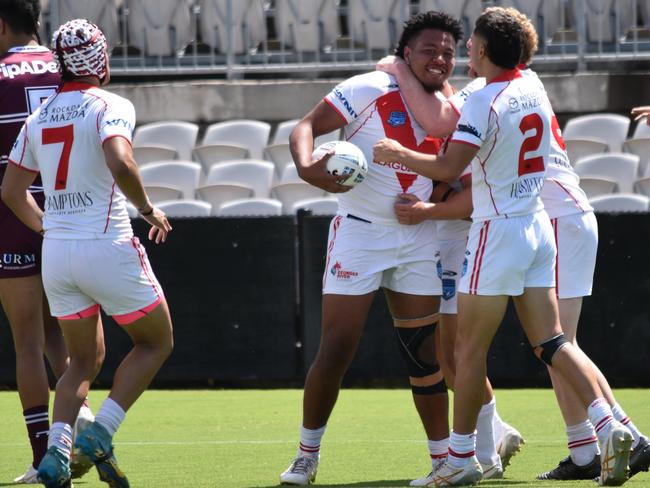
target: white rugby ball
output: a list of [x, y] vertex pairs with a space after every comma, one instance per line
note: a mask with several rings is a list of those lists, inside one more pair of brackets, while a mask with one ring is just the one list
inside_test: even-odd
[[346, 176], [347, 178], [339, 182], [341, 185], [353, 187], [364, 181], [368, 171], [368, 165], [365, 157], [362, 151], [355, 145], [346, 141], [330, 141], [320, 145], [313, 151], [312, 160], [319, 160], [329, 152], [334, 151], [334, 154], [327, 160], [327, 171], [331, 174], [339, 176]]

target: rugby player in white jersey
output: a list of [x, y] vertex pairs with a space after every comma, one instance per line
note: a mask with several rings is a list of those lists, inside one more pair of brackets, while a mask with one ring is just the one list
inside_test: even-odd
[[[576, 333], [583, 297], [591, 294], [598, 237], [595, 216], [586, 196], [579, 186], [579, 180], [568, 160], [563, 140], [557, 122], [554, 117], [554, 137], [551, 141], [551, 152], [541, 196], [545, 209], [554, 227], [557, 250], [556, 273], [556, 286], [561, 324], [566, 337], [577, 346]], [[595, 479], [600, 473], [599, 450], [596, 433], [588, 418], [584, 407], [563, 379], [548, 367], [566, 425], [570, 456], [562, 460], [556, 468], [538, 476], [539, 479], [571, 480], [576, 479]], [[634, 436], [633, 449], [630, 459], [630, 476], [642, 471], [647, 471], [650, 464], [650, 445], [647, 438], [641, 433], [616, 401], [604, 376], [594, 364], [600, 386], [613, 411], [615, 418], [628, 427]], [[381, 62], [381, 67], [395, 73], [401, 86], [408, 105], [414, 107], [414, 115], [427, 127], [437, 122], [427, 111], [430, 102], [412, 81], [407, 70], [397, 68], [398, 60], [388, 59]], [[534, 25], [525, 15], [513, 8], [491, 7], [485, 11], [496, 11], [503, 10], [516, 17], [524, 29], [525, 41], [521, 59], [522, 75], [536, 77], [535, 72], [528, 68], [537, 49], [538, 39]], [[436, 218], [450, 214], [457, 215], [462, 212], [456, 202], [446, 202], [435, 205], [417, 201], [410, 205], [402, 204], [398, 206], [403, 219]], [[485, 86], [485, 78], [478, 78], [462, 91], [468, 94]], [[459, 111], [462, 107], [466, 96], [453, 96], [449, 100]], [[471, 211], [471, 203], [465, 206]]]
[[[148, 237], [158, 243], [164, 241], [171, 228], [164, 214], [150, 203], [143, 188], [132, 153], [131, 140], [135, 119], [134, 109], [129, 101], [98, 88], [109, 81], [107, 42], [99, 28], [86, 20], [74, 19], [61, 26], [52, 38], [64, 82], [61, 88], [27, 119], [12, 150], [2, 187], [2, 199], [29, 228], [45, 235], [43, 246], [43, 282], [53, 315], [58, 318], [70, 352], [70, 365], [57, 384], [52, 425], [46, 454], [38, 468], [39, 480], [48, 487], [71, 487], [69, 463], [72, 440], [72, 425], [82, 402], [104, 359], [104, 342], [99, 307], [114, 318], [132, 338], [135, 345], [116, 370], [112, 390], [88, 428], [77, 434], [75, 445], [96, 464], [101, 479], [113, 487], [129, 487], [128, 480], [118, 467], [113, 452], [112, 439], [127, 411], [146, 388], [172, 349], [172, 326], [164, 295], [151, 269], [144, 249], [133, 235], [126, 207], [127, 197], [152, 226]], [[45, 212], [40, 211], [27, 190], [39, 171], [44, 184]]]
[[[342, 378], [356, 351], [374, 295], [382, 286], [394, 321], [397, 343], [407, 364], [414, 401], [427, 435], [432, 464], [438, 464], [445, 455], [448, 443], [447, 396], [446, 387], [435, 353], [435, 332], [439, 302], [440, 286], [435, 274], [434, 252], [435, 226], [431, 221], [415, 226], [400, 225], [395, 216], [392, 206], [400, 193], [410, 192], [424, 199], [432, 193], [432, 182], [398, 163], [371, 162], [373, 144], [384, 137], [394, 137], [410, 148], [436, 153], [440, 142], [430, 138], [411, 116], [404, 103], [394, 78], [383, 72], [373, 72], [348, 79], [337, 86], [297, 125], [290, 138], [292, 154], [301, 177], [313, 185], [339, 194], [339, 210], [330, 227], [328, 250], [323, 280], [323, 303], [322, 332], [320, 348], [306, 378], [299, 450], [296, 457], [280, 477], [281, 483], [305, 485], [315, 480], [321, 440], [338, 395]], [[396, 53], [404, 58], [419, 81], [432, 98], [437, 90], [444, 90], [454, 67], [456, 45], [462, 34], [459, 22], [445, 14], [428, 12], [414, 16], [406, 23]], [[364, 182], [350, 191], [325, 171], [327, 157], [312, 162], [313, 141], [316, 136], [345, 127], [345, 138], [359, 147], [369, 161], [369, 172]]]
[[[435, 475], [435, 486], [448, 486], [474, 483], [481, 479], [481, 467], [474, 455], [475, 445], [474, 431], [482, 397], [479, 388], [484, 377], [487, 348], [505, 312], [508, 296], [512, 296], [525, 331], [538, 356], [562, 376], [587, 410], [602, 448], [600, 485], [619, 485], [627, 479], [628, 462], [633, 436], [627, 428], [616, 420], [599, 384], [597, 371], [583, 353], [565, 338], [561, 330], [554, 289], [554, 262], [556, 257], [553, 230], [540, 198], [547, 162], [552, 153], [551, 141], [559, 137], [554, 116], [542, 85], [536, 77], [523, 76], [517, 68], [525, 39], [525, 33], [517, 17], [500, 10], [490, 10], [480, 16], [469, 44], [471, 66], [488, 81], [487, 86], [469, 96], [446, 154], [437, 158], [398, 148], [399, 159], [423, 175], [450, 181], [456, 177], [472, 162], [473, 221], [467, 248], [467, 271], [461, 279], [456, 354], [457, 364], [464, 364], [457, 374], [454, 410], [454, 425], [447, 462]], [[375, 152], [375, 156], [391, 160], [391, 151], [385, 151], [383, 140]]]

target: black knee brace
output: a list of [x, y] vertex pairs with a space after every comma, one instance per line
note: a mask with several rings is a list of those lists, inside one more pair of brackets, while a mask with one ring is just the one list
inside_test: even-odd
[[[436, 324], [433, 320], [435, 316], [427, 317], [429, 324], [420, 325], [417, 321], [421, 322], [426, 319], [401, 320], [395, 319], [395, 334], [399, 349], [408, 369], [412, 392], [416, 394], [427, 395], [446, 393], [447, 388], [435, 354], [435, 344], [428, 341], [434, 341], [434, 335]], [[430, 349], [423, 351], [423, 347]]]
[[534, 346], [534, 351], [537, 357], [548, 365], [552, 367], [552, 359], [556, 352], [569, 343], [563, 333], [551, 338], [535, 347]]

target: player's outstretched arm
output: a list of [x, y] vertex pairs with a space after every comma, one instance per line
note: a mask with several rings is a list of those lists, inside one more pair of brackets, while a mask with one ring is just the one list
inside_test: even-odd
[[146, 221], [152, 225], [149, 234], [149, 238], [157, 243], [165, 242], [168, 233], [172, 228], [164, 213], [150, 203], [142, 183], [133, 154], [131, 146], [127, 140], [121, 137], [113, 137], [104, 142], [103, 149], [107, 165], [113, 176], [117, 185], [138, 210]]
[[650, 106], [640, 106], [632, 109], [631, 114], [635, 117], [635, 121], [636, 121], [644, 117], [646, 117], [646, 122], [650, 127]]
[[386, 56], [377, 63], [376, 68], [381, 71], [387, 72], [396, 77], [402, 94], [410, 110], [419, 124], [425, 129], [430, 136], [437, 137], [444, 137], [454, 132], [459, 116], [452, 105], [425, 91], [423, 87], [404, 60], [396, 56]]
[[314, 139], [320, 135], [328, 133], [343, 127], [345, 122], [338, 113], [322, 100], [321, 102], [298, 123], [290, 135], [290, 149], [300, 177], [308, 183], [331, 193], [339, 193], [349, 191], [351, 187], [341, 185], [337, 182], [344, 180], [346, 176], [335, 176], [328, 173], [326, 169], [326, 164], [331, 154], [327, 154], [319, 160], [312, 161], [312, 154], [314, 147]]
[[1, 184], [1, 197], [4, 202], [25, 225], [36, 232], [42, 233], [43, 229], [43, 213], [28, 190], [29, 186], [34, 182], [37, 172], [27, 170], [15, 164], [11, 163], [7, 165], [5, 174]]

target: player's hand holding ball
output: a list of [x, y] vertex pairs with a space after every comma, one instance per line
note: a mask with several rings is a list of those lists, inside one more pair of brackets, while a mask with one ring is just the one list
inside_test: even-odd
[[374, 145], [373, 150], [373, 158], [375, 161], [390, 162], [397, 162], [404, 159], [403, 152], [405, 148], [398, 141], [387, 138], [383, 138]]
[[332, 193], [340, 193], [348, 191], [364, 180], [368, 170], [367, 163], [362, 151], [353, 144], [345, 141], [331, 141], [320, 145], [313, 152], [311, 166], [300, 171], [301, 178], [313, 185]]

